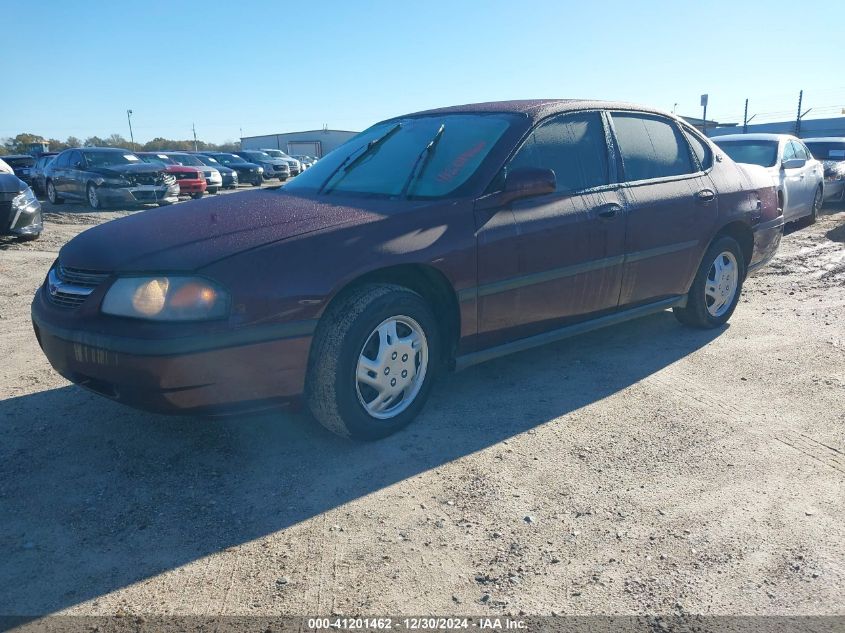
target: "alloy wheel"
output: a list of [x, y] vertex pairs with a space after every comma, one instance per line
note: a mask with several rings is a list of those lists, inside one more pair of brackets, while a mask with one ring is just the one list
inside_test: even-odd
[[412, 404], [424, 383], [429, 359], [428, 341], [422, 327], [412, 318], [405, 316], [395, 316], [386, 319], [373, 330], [360, 352], [356, 370], [356, 391], [359, 402], [369, 415], [378, 419], [390, 419], [402, 413]]
[[99, 204], [98, 195], [95, 186], [89, 184], [88, 189], [88, 200], [91, 207], [95, 209], [98, 208]]
[[705, 283], [705, 303], [708, 313], [712, 316], [718, 318], [730, 309], [738, 289], [739, 275], [739, 267], [734, 254], [729, 251], [723, 251], [715, 259], [709, 270]]

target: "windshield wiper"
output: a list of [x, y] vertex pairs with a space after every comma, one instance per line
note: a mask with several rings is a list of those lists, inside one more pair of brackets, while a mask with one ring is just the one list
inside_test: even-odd
[[347, 173], [375, 151], [378, 147], [402, 127], [402, 123], [396, 123], [390, 130], [380, 137], [369, 142], [364, 148], [362, 152], [353, 158], [354, 154], [351, 154], [334, 169], [318, 190], [320, 194], [325, 190], [327, 194], [334, 187], [326, 189], [328, 185], [337, 173], [343, 170], [343, 174]]
[[431, 140], [419, 154], [401, 191], [399, 196], [405, 196], [412, 185], [416, 180], [425, 170], [429, 161], [433, 155], [433, 151], [436, 147], [442, 137], [445, 130], [445, 122], [439, 128]]

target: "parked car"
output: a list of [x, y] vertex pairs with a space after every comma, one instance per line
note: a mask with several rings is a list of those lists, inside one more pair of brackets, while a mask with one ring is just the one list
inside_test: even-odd
[[27, 184], [14, 174], [9, 174], [0, 169], [0, 235], [13, 235], [25, 240], [32, 240], [37, 238], [43, 230], [41, 207], [33, 191]]
[[222, 180], [222, 187], [226, 189], [237, 189], [239, 182], [238, 171], [223, 165], [214, 158], [199, 152], [194, 152], [193, 155], [206, 166], [214, 168], [221, 174]]
[[767, 169], [777, 185], [778, 195], [785, 221], [790, 222], [804, 219], [808, 223], [814, 223], [824, 200], [824, 183], [823, 168], [820, 162], [814, 159], [801, 140], [791, 135], [757, 133], [759, 134], [737, 134], [717, 136], [712, 139], [722, 150], [736, 162], [759, 165]]
[[35, 164], [35, 159], [32, 155], [4, 155], [3, 159], [13, 170], [15, 175], [29, 185], [32, 185], [31, 170]]
[[58, 154], [45, 169], [46, 190], [49, 201], [54, 204], [62, 204], [66, 199], [87, 201], [90, 206], [95, 209], [114, 204], [157, 204], [161, 206], [177, 202], [179, 189], [175, 178], [161, 166], [145, 163], [136, 155], [125, 149], [86, 147], [65, 150]]
[[311, 167], [316, 163], [316, 159], [310, 156], [304, 155], [297, 155], [292, 157], [296, 158], [302, 166], [303, 170]]
[[176, 162], [164, 154], [153, 152], [140, 152], [136, 154], [146, 162], [163, 166], [167, 172], [174, 176], [179, 187], [179, 195], [189, 196], [194, 199], [199, 199], [203, 196], [207, 189], [207, 183], [204, 172], [200, 168], [191, 166], [182, 165]]
[[341, 146], [284, 188], [243, 193], [234, 212], [230, 198], [189, 202], [176, 214], [148, 211], [95, 226], [66, 243], [32, 304], [35, 333], [52, 366], [71, 381], [120, 402], [155, 411], [221, 413], [270, 407], [301, 395], [316, 418], [330, 430], [357, 438], [379, 438], [400, 429], [418, 414], [437, 374], [671, 307], [680, 322], [705, 329], [722, 326], [736, 309], [745, 275], [773, 258], [781, 237], [783, 221], [773, 181], [763, 168], [735, 164], [686, 122], [654, 109], [619, 103], [569, 100], [540, 100], [467, 105], [402, 116], [376, 124]]
[[47, 152], [38, 156], [35, 160], [35, 165], [30, 169], [31, 185], [34, 192], [38, 195], [45, 195], [46, 191], [45, 168], [59, 152]]
[[281, 159], [287, 163], [292, 177], [298, 175], [302, 170], [302, 164], [296, 159], [288, 155], [284, 152], [278, 149], [262, 149], [262, 151], [274, 158]]
[[285, 160], [271, 157], [263, 151], [255, 150], [243, 150], [234, 153], [247, 161], [255, 163], [259, 165], [263, 168], [263, 177], [265, 180], [277, 178], [281, 181], [287, 180], [291, 176], [290, 168]]
[[263, 179], [263, 167], [255, 163], [249, 162], [234, 154], [222, 152], [204, 152], [204, 155], [214, 158], [223, 165], [236, 171], [240, 183], [249, 183], [255, 186], [261, 186]]
[[815, 159], [823, 163], [825, 184], [824, 182], [825, 201], [832, 201], [845, 202], [845, 137], [803, 138], [804, 143]]
[[216, 194], [222, 185], [222, 176], [218, 170], [212, 167], [206, 165], [195, 156], [186, 152], [160, 151], [154, 153], [160, 156], [165, 156], [176, 164], [195, 167], [201, 170], [206, 180], [207, 186], [207, 192], [210, 194]]

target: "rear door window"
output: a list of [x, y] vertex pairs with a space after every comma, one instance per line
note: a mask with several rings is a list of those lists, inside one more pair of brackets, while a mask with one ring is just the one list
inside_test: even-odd
[[712, 153], [709, 147], [696, 134], [684, 127], [683, 130], [684, 134], [690, 145], [701, 169], [706, 170], [712, 166]]
[[678, 129], [672, 122], [657, 116], [637, 113], [612, 113], [612, 119], [620, 152], [622, 156], [625, 180], [630, 182], [677, 176], [693, 173], [699, 170], [694, 168], [688, 144]]
[[551, 169], [555, 173], [558, 192], [575, 192], [608, 184], [610, 180], [608, 154], [604, 128], [601, 115], [595, 111], [557, 116], [539, 125], [531, 134], [512, 160], [508, 169], [527, 167]]

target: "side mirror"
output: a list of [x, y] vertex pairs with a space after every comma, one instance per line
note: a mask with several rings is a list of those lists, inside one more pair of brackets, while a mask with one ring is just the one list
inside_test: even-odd
[[556, 189], [556, 177], [552, 169], [536, 168], [519, 168], [508, 172], [505, 181], [504, 189], [501, 194], [500, 202], [504, 204], [519, 199], [553, 193]]
[[806, 163], [806, 159], [797, 158], [793, 158], [782, 161], [782, 169], [792, 169], [804, 167]]

